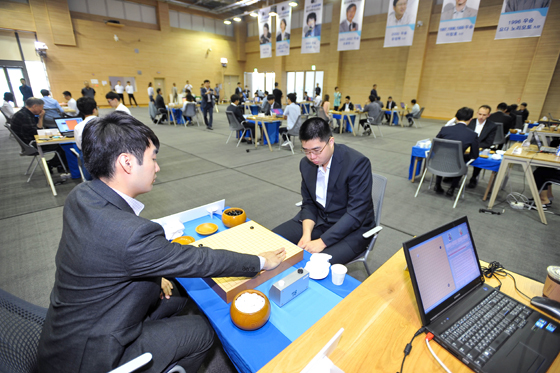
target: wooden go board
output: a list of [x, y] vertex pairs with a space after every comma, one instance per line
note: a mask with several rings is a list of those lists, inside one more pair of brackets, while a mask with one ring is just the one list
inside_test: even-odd
[[206, 278], [204, 279], [209, 285], [226, 303], [230, 303], [237, 294], [244, 290], [253, 289], [290, 267], [303, 260], [303, 250], [290, 242], [257, 223], [253, 221], [249, 221], [237, 226], [215, 234], [195, 242], [191, 245], [197, 246], [201, 244], [212, 249], [219, 249], [228, 250], [240, 253], [257, 255], [263, 252], [275, 250], [284, 247], [286, 250], [286, 257], [282, 263], [276, 268], [270, 271], [261, 271], [254, 278], [246, 277], [236, 277]]

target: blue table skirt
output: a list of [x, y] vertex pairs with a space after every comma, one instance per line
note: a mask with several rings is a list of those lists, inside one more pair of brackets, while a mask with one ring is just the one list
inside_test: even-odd
[[[395, 125], [398, 125], [399, 123], [399, 117], [398, 112], [395, 112], [393, 116], [393, 123], [391, 124]], [[391, 111], [385, 111], [385, 115], [386, 114], [390, 116], [391, 115]]]
[[[310, 280], [309, 288], [293, 300], [280, 308], [271, 300], [271, 316], [268, 322], [261, 328], [255, 331], [244, 331], [236, 327], [231, 320], [229, 312], [231, 304], [226, 304], [201, 278], [178, 278], [179, 283], [185, 288], [189, 295], [206, 315], [214, 328], [224, 347], [225, 351], [240, 372], [255, 372], [260, 369], [315, 323], [361, 283], [347, 275], [342, 286], [333, 286], [330, 272], [324, 280]], [[198, 240], [204, 238], [195, 232], [195, 227], [205, 222], [212, 222], [218, 225], [220, 231], [226, 230], [221, 221], [221, 215], [213, 218], [205, 217], [185, 223], [185, 235], [189, 235]], [[304, 260], [256, 288], [267, 295], [272, 284], [298, 268], [303, 267], [310, 258], [310, 254], [304, 251]]]
[[257, 105], [250, 105], [251, 114], [254, 115], [258, 115], [259, 113], [259, 106]]
[[[471, 166], [480, 168], [496, 172], [498, 172], [499, 168], [501, 164], [501, 160], [495, 160], [490, 158], [486, 158], [478, 157], [471, 165]], [[412, 149], [411, 160], [409, 168], [409, 180], [411, 180], [414, 166], [414, 161], [415, 157], [422, 158], [426, 158], [429, 152], [430, 148], [422, 148], [415, 146]], [[415, 177], [419, 175], [421, 171], [421, 162], [418, 162], [416, 170]]]
[[[353, 126], [355, 121], [356, 115], [354, 114], [345, 115], [339, 114], [332, 114], [333, 119], [336, 119], [341, 120], [344, 115], [344, 118], [345, 126], [347, 132], [353, 132], [352, 129]], [[348, 117], [350, 117], [351, 123], [348, 121]]]
[[171, 110], [173, 114], [173, 116], [176, 122], [176, 124], [184, 124], [185, 122], [183, 118], [183, 113], [182, 109], [177, 108], [173, 108], [169, 110]]
[[527, 134], [523, 135], [517, 134], [510, 134], [509, 139], [509, 141], [517, 142], [521, 142], [525, 141], [528, 137], [528, 135]]
[[73, 148], [77, 148], [75, 149], [80, 150], [76, 147], [75, 143], [71, 143], [69, 144], [60, 144], [63, 149], [65, 153], [70, 174], [72, 179], [76, 179], [81, 178], [81, 175], [79, 169], [78, 161], [76, 155], [70, 151]]
[[[279, 139], [279, 129], [281, 125], [281, 121], [274, 121], [272, 122], [264, 122], [265, 124], [268, 135], [271, 142], [271, 144], [278, 143]], [[268, 140], [267, 142], [266, 137], [265, 135], [263, 139], [263, 144], [268, 144]], [[257, 123], [253, 120], [247, 120], [248, 123], [252, 123], [254, 124]], [[259, 127], [262, 126], [262, 122], [259, 122]]]
[[311, 107], [310, 103], [299, 103], [298, 105], [301, 107], [302, 111], [303, 114], [306, 115], [311, 113]]

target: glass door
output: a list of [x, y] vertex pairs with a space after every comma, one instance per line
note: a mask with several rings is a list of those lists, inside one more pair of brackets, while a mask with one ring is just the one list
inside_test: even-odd
[[23, 70], [22, 68], [13, 67], [5, 68], [8, 79], [11, 89], [11, 91], [14, 95], [14, 105], [22, 107], [24, 106], [23, 97], [18, 87], [21, 85], [20, 79], [24, 79]]

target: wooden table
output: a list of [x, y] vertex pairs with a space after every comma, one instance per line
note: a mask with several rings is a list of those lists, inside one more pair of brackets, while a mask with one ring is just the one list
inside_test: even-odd
[[35, 135], [36, 142], [38, 151], [41, 159], [41, 163], [43, 167], [47, 180], [51, 188], [53, 195], [56, 196], [57, 194], [56, 189], [51, 176], [50, 171], [43, 153], [42, 146], [49, 145], [58, 145], [71, 143], [75, 143], [75, 139], [71, 138], [63, 137], [59, 139], [55, 139], [45, 140], [39, 138], [39, 135]]
[[[550, 167], [555, 168], [560, 167], [560, 157], [550, 153], [539, 153], [534, 145], [528, 148], [522, 148], [520, 142], [509, 148], [503, 156], [502, 162], [498, 173], [495, 185], [492, 192], [488, 207], [490, 210], [495, 202], [498, 192], [506, 174], [511, 167], [515, 164], [521, 165], [525, 174], [526, 179], [530, 189], [542, 223], [547, 225], [547, 220], [544, 213], [540, 199], [539, 193], [535, 182], [531, 166], [540, 167]], [[523, 149], [520, 154], [513, 154], [514, 150], [519, 148]]]
[[530, 142], [534, 135], [539, 135], [541, 142], [544, 146], [549, 146], [548, 140], [547, 137], [560, 137], [560, 131], [548, 128], [540, 130], [536, 130], [537, 127], [533, 127], [535, 128], [530, 129], [527, 140], [528, 139]]
[[345, 117], [346, 118], [350, 124], [352, 128], [352, 132], [355, 137], [356, 135], [356, 129], [355, 131], [356, 123], [356, 119], [353, 124], [350, 118], [353, 116], [355, 117], [356, 115], [360, 113], [361, 112], [353, 111], [338, 111], [330, 110], [329, 113], [332, 114], [339, 115], [341, 116], [341, 120], [342, 122], [339, 127], [340, 128], [340, 132], [338, 133], [342, 134], [343, 128], [345, 124], [344, 121]]
[[[281, 116], [282, 117], [270, 116], [248, 116], [247, 119], [250, 120], [254, 121], [257, 126], [255, 128], [255, 133], [260, 122], [260, 124], [266, 138], [268, 145], [269, 148], [271, 152], [273, 151], [266, 127], [265, 123], [268, 122], [272, 122], [281, 121], [285, 119]], [[256, 134], [254, 134], [255, 139], [254, 140], [255, 147], [256, 149], [258, 145], [258, 141], [256, 141]]]
[[73, 109], [66, 106], [64, 108], [63, 106], [63, 111], [66, 113], [76, 113], [76, 110]]
[[[339, 344], [329, 357], [332, 362], [346, 373], [363, 372], [399, 372], [403, 356], [403, 350], [414, 334], [422, 326], [408, 271], [405, 271], [406, 261], [401, 249], [358, 287], [312, 327], [291, 344], [258, 372], [300, 372], [340, 328], [345, 328]], [[429, 352], [421, 335], [414, 341], [412, 351], [406, 359], [404, 372], [444, 372]], [[436, 343], [431, 341], [432, 349], [452, 372], [472, 372], [469, 368]], [[529, 296], [542, 295], [543, 284], [514, 273], [519, 289]], [[503, 285], [500, 290], [527, 305], [528, 301], [514, 291], [513, 281], [509, 278], [502, 279]], [[556, 358], [549, 371], [556, 372], [560, 370], [560, 358]], [[487, 282], [493, 287], [499, 284], [494, 278]]]

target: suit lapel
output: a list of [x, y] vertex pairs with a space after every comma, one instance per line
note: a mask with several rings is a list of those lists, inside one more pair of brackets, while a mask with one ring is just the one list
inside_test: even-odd
[[311, 162], [307, 159], [306, 160], [306, 167], [307, 167], [311, 168], [309, 172], [305, 172], [306, 177], [304, 176], [309, 191], [313, 202], [316, 202], [316, 193], [317, 171], [317, 166], [316, 166]]
[[343, 161], [343, 157], [341, 153], [342, 151], [340, 147], [335, 143], [335, 147], [333, 155], [331, 162], [332, 162], [329, 174], [329, 178], [327, 192], [327, 196], [326, 200], [325, 209], [326, 209], [330, 202], [335, 191], [334, 186], [340, 174], [342, 168], [340, 163]]
[[110, 203], [114, 205], [120, 209], [135, 214], [133, 210], [127, 202], [115, 192], [115, 191], [102, 181], [98, 179], [95, 179], [88, 184], [90, 188]]

